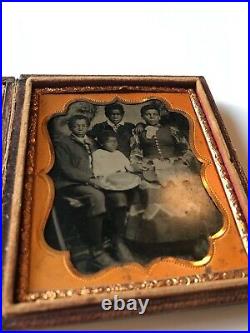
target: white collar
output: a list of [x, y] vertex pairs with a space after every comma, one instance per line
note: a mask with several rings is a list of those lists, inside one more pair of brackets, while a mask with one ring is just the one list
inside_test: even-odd
[[116, 127], [123, 126], [125, 124], [124, 121], [122, 121], [117, 124], [112, 123], [108, 118], [107, 123], [107, 124], [113, 128], [118, 128]]
[[85, 143], [89, 143], [89, 139], [87, 135], [86, 135], [83, 137], [79, 137], [73, 134], [72, 133], [72, 137], [77, 141], [84, 144]]

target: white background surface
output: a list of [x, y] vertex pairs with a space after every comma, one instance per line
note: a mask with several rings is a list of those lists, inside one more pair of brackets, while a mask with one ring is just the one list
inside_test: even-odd
[[[244, 169], [247, 171], [247, 74], [248, 70], [247, 29], [247, 3], [241, 3], [38, 3], [3, 3], [3, 76], [17, 76], [21, 74], [115, 74], [160, 75], [204, 75], [216, 101]], [[181, 312], [109, 322], [96, 323], [77, 326], [78, 329], [177, 329], [197, 330], [202, 329], [247, 330], [247, 305], [236, 305], [234, 306], [191, 311], [187, 310]]]

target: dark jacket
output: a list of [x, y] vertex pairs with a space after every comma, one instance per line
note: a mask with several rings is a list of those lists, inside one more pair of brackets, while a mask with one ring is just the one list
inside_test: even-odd
[[[118, 128], [117, 133], [116, 131], [118, 142], [118, 148], [125, 156], [129, 157], [131, 149], [130, 146], [130, 140], [132, 136], [132, 132], [135, 126], [131, 123], [125, 121], [124, 125], [120, 125]], [[99, 123], [95, 125], [94, 126], [88, 133], [88, 136], [95, 139], [100, 140], [100, 138], [105, 131], [112, 131], [114, 132], [113, 128], [105, 121], [106, 122]]]
[[[70, 185], [81, 184], [86, 184], [92, 176], [92, 172], [91, 163], [92, 158], [84, 145], [76, 140], [73, 136], [66, 136], [60, 138], [60, 142], [59, 140], [54, 141], [55, 161], [54, 166], [50, 174], [53, 179], [55, 183], [56, 188], [59, 189]], [[91, 152], [95, 149], [94, 141], [89, 147]]]

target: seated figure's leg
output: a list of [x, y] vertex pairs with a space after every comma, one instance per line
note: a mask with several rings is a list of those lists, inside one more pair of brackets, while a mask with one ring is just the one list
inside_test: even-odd
[[111, 209], [120, 208], [122, 207], [123, 208], [125, 207], [126, 208], [128, 204], [127, 196], [125, 192], [122, 192], [115, 191], [111, 192], [107, 192], [107, 201], [108, 205]]
[[76, 199], [83, 203], [83, 204], [86, 208], [88, 217], [95, 216], [102, 214], [106, 212], [105, 203], [105, 197], [102, 191], [99, 190], [89, 185], [74, 185], [76, 186], [71, 186], [67, 188], [67, 192], [69, 196], [72, 196], [72, 198]]
[[103, 216], [106, 211], [105, 204], [105, 197], [103, 193], [97, 189], [91, 186], [83, 185], [72, 186], [67, 189], [68, 195], [75, 199], [76, 199], [83, 203], [86, 208], [87, 215], [87, 219], [82, 222], [87, 223], [87, 236], [90, 248], [90, 252], [94, 259], [92, 264], [97, 266], [97, 269], [108, 266], [113, 265], [116, 263], [103, 249], [102, 228], [103, 230]]
[[110, 214], [114, 223], [114, 227], [116, 235], [122, 236], [124, 231], [124, 227], [126, 219], [127, 209], [127, 198], [126, 193], [122, 192], [107, 192], [107, 204], [109, 208], [110, 212]]
[[124, 236], [125, 226], [127, 214], [127, 210], [128, 204], [127, 196], [125, 192], [111, 192], [107, 194], [107, 200], [108, 202], [112, 220], [113, 221], [114, 231], [112, 239], [112, 242], [115, 249], [116, 254], [119, 260], [123, 262], [130, 262], [134, 261], [134, 257], [124, 242], [123, 238]]

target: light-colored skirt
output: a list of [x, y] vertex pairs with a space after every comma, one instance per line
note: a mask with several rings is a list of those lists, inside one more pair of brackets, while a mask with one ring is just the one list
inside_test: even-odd
[[[158, 160], [153, 160], [154, 168], [151, 172], [151, 176], [147, 177], [149, 174], [145, 173], [145, 177], [139, 187], [145, 191], [144, 202], [136, 202], [131, 205], [129, 209], [125, 237], [130, 240], [134, 241], [151, 243], [158, 242], [173, 242], [178, 241], [193, 240], [215, 234], [221, 229], [223, 222], [222, 215], [206, 191], [202, 182], [199, 174], [193, 172], [182, 161], [166, 160], [162, 161]], [[155, 178], [153, 183], [145, 179], [145, 178]]]

